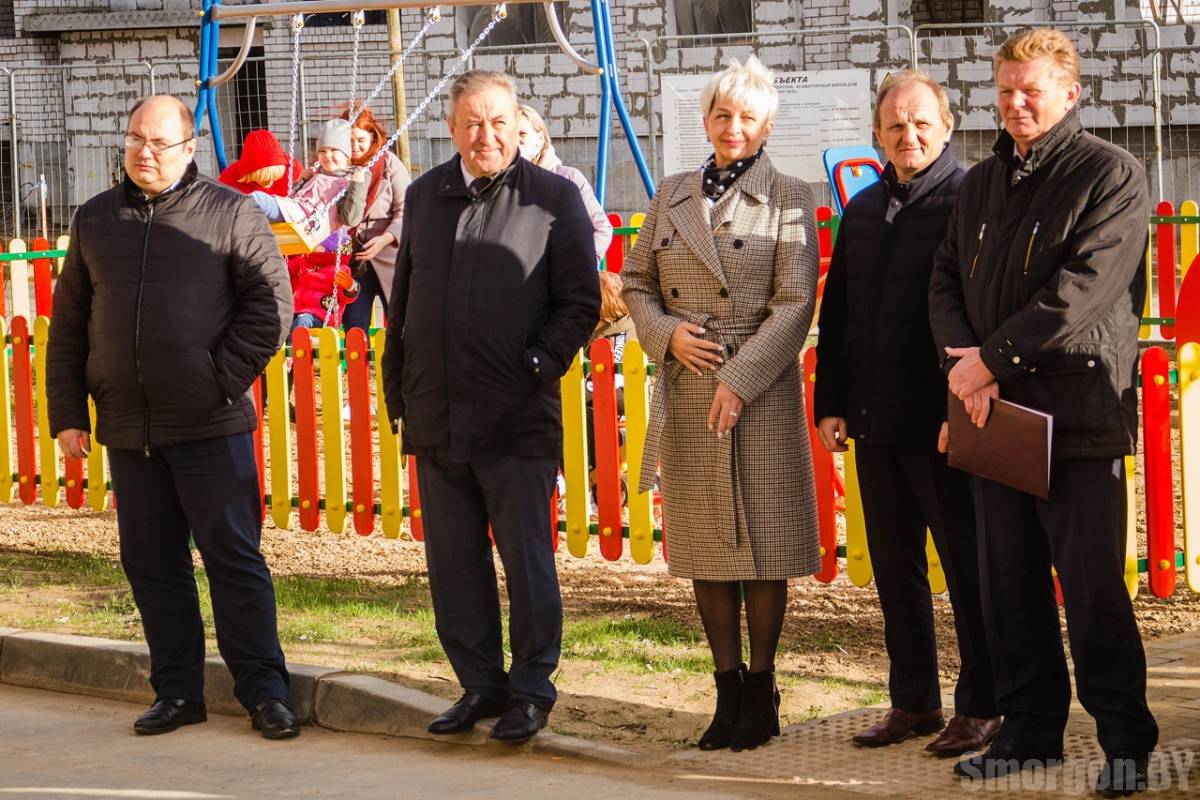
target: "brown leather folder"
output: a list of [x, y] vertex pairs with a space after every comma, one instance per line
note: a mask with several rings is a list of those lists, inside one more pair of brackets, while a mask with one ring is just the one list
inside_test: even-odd
[[949, 442], [948, 463], [953, 467], [1048, 500], [1053, 418], [1050, 414], [1002, 400], [994, 400], [985, 427], [980, 428], [972, 422], [963, 402], [951, 394], [948, 401]]

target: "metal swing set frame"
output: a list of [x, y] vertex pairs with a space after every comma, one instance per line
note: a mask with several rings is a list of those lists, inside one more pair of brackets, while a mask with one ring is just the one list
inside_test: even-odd
[[[443, 0], [435, 5], [419, 0], [318, 0], [225, 6], [217, 0], [203, 0], [199, 61], [198, 92], [195, 114], [197, 129], [208, 119], [217, 158], [221, 168], [227, 166], [216, 95], [218, 88], [233, 78], [244, 64], [252, 46], [257, 22], [260, 17], [291, 16], [324, 13], [362, 12], [376, 10], [432, 8], [435, 17], [437, 6], [455, 7], [482, 4], [475, 0]], [[543, 6], [550, 29], [561, 51], [584, 72], [596, 75], [600, 79], [601, 103], [599, 126], [596, 183], [597, 197], [603, 206], [606, 194], [612, 112], [615, 108], [648, 198], [654, 195], [654, 182], [643, 155], [622, 95], [617, 66], [609, 0], [591, 0], [598, 63], [589, 62], [576, 51], [559, 24], [552, 0], [509, 0], [496, 6], [496, 18], [504, 17], [504, 5], [538, 3]], [[217, 58], [220, 24], [228, 20], [245, 20], [242, 44], [234, 60], [225, 71], [218, 71]], [[447, 81], [457, 65], [442, 79]], [[409, 119], [424, 109], [423, 103]], [[473, 52], [473, 46], [463, 54]]]

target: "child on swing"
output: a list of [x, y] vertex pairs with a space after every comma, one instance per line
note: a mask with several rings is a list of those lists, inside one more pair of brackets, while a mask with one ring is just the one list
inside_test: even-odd
[[365, 179], [365, 170], [351, 167], [351, 126], [347, 120], [335, 119], [324, 122], [317, 139], [317, 153], [318, 167], [310, 176], [294, 186], [289, 196], [277, 197], [263, 191], [254, 191], [249, 194], [271, 222], [301, 223], [307, 220], [345, 188], [350, 187], [336, 205], [329, 208], [329, 231], [336, 231], [343, 227], [353, 227], [361, 222], [364, 214], [368, 184]]
[[301, 328], [340, 327], [343, 308], [357, 298], [360, 288], [350, 272], [350, 238], [346, 230], [337, 230], [310, 253], [291, 257], [287, 263], [293, 292], [294, 314], [291, 330]]

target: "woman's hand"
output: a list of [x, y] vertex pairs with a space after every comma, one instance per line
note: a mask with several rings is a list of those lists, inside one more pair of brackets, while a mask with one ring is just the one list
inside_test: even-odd
[[721, 355], [724, 351], [723, 345], [700, 338], [705, 332], [705, 328], [686, 322], [680, 322], [672, 332], [668, 347], [670, 354], [686, 368], [696, 375], [701, 375], [704, 367], [715, 371], [724, 360]]
[[726, 383], [719, 381], [708, 419], [708, 427], [710, 431], [715, 429], [719, 440], [736, 425], [744, 406], [743, 402]]
[[395, 242], [395, 236], [389, 232], [384, 232], [366, 242], [363, 248], [354, 258], [359, 261], [369, 261], [375, 257], [387, 246]]

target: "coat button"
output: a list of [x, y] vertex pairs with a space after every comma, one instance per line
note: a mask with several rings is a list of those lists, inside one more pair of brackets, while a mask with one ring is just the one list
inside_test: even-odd
[[662, 238], [660, 244], [661, 247], [666, 247], [669, 245], [670, 239], [668, 238]]
[[1089, 360], [1087, 363], [1087, 367], [1090, 368], [1094, 368], [1096, 363], [1094, 360]]
[[868, 415], [868, 409], [864, 408], [863, 408], [861, 409], [860, 410], [860, 415], [864, 416]]
[[677, 288], [672, 288], [671, 291], [671, 295], [674, 299], [679, 297], [679, 292]]
[[1021, 360], [1019, 356], [1014, 356], [1012, 359], [1012, 363], [1015, 364], [1020, 364]]
[[740, 239], [736, 239], [733, 243], [733, 247], [736, 249], [741, 249], [745, 243]]
[[728, 290], [725, 288], [721, 288], [719, 291], [719, 295], [723, 298], [728, 298], [729, 294]]

